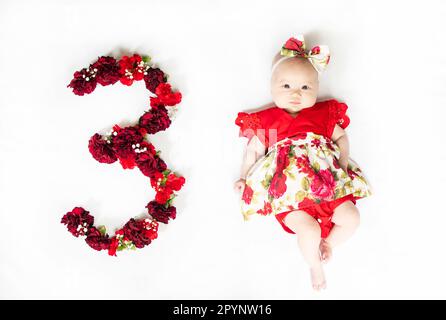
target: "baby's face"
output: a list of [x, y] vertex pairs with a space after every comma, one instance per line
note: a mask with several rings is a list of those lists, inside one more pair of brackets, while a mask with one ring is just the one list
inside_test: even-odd
[[290, 58], [279, 63], [273, 72], [271, 79], [271, 91], [274, 103], [280, 108], [285, 109], [289, 112], [294, 113], [306, 108], [312, 107], [316, 102], [319, 87], [318, 74], [310, 62], [304, 58]]

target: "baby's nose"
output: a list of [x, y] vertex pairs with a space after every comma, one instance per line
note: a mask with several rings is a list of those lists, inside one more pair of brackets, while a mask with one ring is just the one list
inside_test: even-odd
[[292, 95], [295, 96], [300, 96], [301, 94], [301, 90], [299, 89], [295, 89], [297, 90], [293, 90]]

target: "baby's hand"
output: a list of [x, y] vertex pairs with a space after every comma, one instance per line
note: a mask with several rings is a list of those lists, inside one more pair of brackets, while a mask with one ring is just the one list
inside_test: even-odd
[[246, 180], [241, 178], [242, 179], [237, 180], [234, 184], [234, 188], [235, 192], [239, 193], [243, 193], [245, 186]]

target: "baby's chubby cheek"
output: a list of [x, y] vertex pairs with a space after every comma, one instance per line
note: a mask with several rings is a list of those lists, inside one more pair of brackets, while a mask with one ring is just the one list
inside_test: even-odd
[[276, 106], [281, 107], [279, 108], [284, 108], [288, 107], [288, 100], [286, 95], [282, 93], [278, 92], [278, 90], [274, 90], [274, 88], [271, 89], [272, 99]]

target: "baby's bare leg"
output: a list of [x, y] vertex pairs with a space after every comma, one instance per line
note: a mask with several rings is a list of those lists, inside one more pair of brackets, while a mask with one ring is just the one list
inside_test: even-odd
[[319, 290], [326, 287], [325, 278], [319, 255], [319, 246], [321, 238], [321, 230], [317, 221], [304, 211], [297, 210], [289, 213], [285, 218], [284, 223], [297, 234], [298, 242], [299, 247], [306, 262], [309, 264], [310, 268], [313, 286], [314, 289]]
[[325, 239], [331, 247], [337, 246], [345, 241], [351, 237], [358, 227], [360, 222], [360, 217], [359, 212], [356, 206], [351, 201], [347, 201], [336, 207], [333, 214], [332, 221], [334, 225], [330, 233], [326, 239]]

